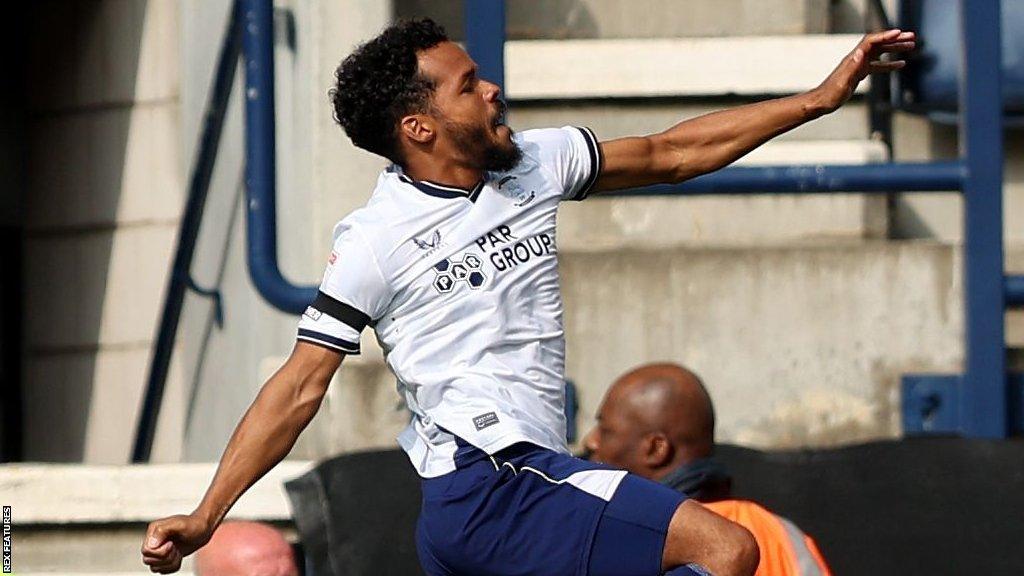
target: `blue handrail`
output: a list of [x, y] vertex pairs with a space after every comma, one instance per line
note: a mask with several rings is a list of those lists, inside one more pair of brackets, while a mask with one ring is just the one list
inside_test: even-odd
[[141, 463], [149, 460], [162, 401], [164, 388], [186, 291], [190, 284], [190, 271], [209, 186], [211, 181], [240, 52], [240, 34], [237, 2], [233, 2], [226, 32], [218, 57], [213, 85], [207, 105], [195, 164], [190, 178], [189, 189], [162, 312], [152, 356], [132, 453], [132, 462]]
[[929, 192], [955, 191], [961, 189], [966, 175], [966, 167], [961, 161], [931, 163], [897, 163], [858, 165], [798, 165], [770, 167], [736, 167], [701, 176], [679, 184], [664, 184], [600, 194], [606, 196], [697, 195], [711, 194], [816, 193], [839, 193], [846, 192], [879, 193], [906, 191]]
[[245, 76], [245, 143], [246, 153], [245, 170], [248, 250], [247, 257], [250, 276], [257, 290], [265, 300], [278, 309], [295, 314], [301, 313], [316, 296], [317, 286], [296, 286], [284, 277], [279, 267], [277, 253], [276, 200], [276, 159], [275, 136], [273, 9], [273, 0], [241, 0], [244, 22], [242, 40]]

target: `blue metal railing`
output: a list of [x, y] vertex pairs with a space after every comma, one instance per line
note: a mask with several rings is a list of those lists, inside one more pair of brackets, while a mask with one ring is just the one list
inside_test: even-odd
[[285, 279], [278, 264], [277, 249], [276, 204], [276, 169], [274, 81], [273, 3], [269, 0], [241, 0], [241, 14], [244, 19], [243, 46], [245, 77], [245, 136], [246, 158], [245, 165], [248, 250], [247, 257], [250, 276], [258, 292], [272, 305], [281, 310], [296, 314], [301, 313], [316, 296], [317, 286], [297, 286]]
[[233, 3], [227, 29], [218, 57], [213, 85], [207, 105], [195, 163], [190, 179], [189, 188], [163, 308], [152, 355], [132, 452], [132, 461], [137, 463], [149, 461], [177, 330], [186, 290], [195, 284], [191, 281], [190, 272], [207, 194], [211, 181], [240, 52], [240, 22], [237, 2]]
[[730, 168], [695, 178], [680, 184], [666, 184], [605, 193], [601, 196], [697, 195], [714, 194], [733, 194], [853, 192], [882, 193], [897, 191], [938, 192], [960, 190], [966, 176], [966, 166], [960, 161], [931, 163], [898, 163], [852, 166], [808, 165]]

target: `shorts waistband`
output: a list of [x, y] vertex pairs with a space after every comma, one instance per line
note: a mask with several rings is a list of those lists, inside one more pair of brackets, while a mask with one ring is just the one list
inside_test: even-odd
[[546, 449], [537, 445], [526, 442], [518, 442], [502, 449], [491, 455], [469, 443], [460, 437], [453, 434], [457, 447], [454, 457], [456, 468], [461, 469], [469, 466], [481, 460], [493, 458], [499, 465], [504, 462], [514, 463], [532, 453]]

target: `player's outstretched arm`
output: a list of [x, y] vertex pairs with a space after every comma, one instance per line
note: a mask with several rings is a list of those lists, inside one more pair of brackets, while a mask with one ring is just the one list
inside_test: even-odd
[[179, 570], [183, 558], [206, 544], [230, 508], [245, 491], [288, 454], [300, 433], [308, 424], [318, 410], [332, 377], [342, 361], [343, 354], [303, 342], [298, 342], [288, 360], [265, 384], [235, 430], [221, 458], [217, 472], [200, 504], [191, 514], [174, 516], [154, 521], [149, 525], [142, 548], [143, 561], [153, 572], [170, 573]]
[[818, 87], [802, 94], [741, 106], [684, 121], [661, 133], [649, 136], [624, 138], [601, 143], [603, 164], [595, 189], [599, 191], [636, 187], [659, 183], [677, 183], [727, 166], [770, 139], [809, 121], [836, 110], [850, 98], [859, 83], [869, 74], [890, 72], [902, 68], [906, 62], [899, 59], [882, 60], [882, 55], [904, 53], [914, 49], [916, 41], [915, 33], [894, 29], [866, 35], [857, 46]]

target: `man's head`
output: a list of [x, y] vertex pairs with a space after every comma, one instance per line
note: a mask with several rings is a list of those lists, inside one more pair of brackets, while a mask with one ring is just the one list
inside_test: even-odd
[[447, 162], [460, 167], [480, 170], [499, 171], [511, 169], [520, 159], [521, 153], [511, 138], [513, 131], [502, 123], [505, 108], [497, 85], [477, 77], [476, 65], [465, 51], [448, 39], [444, 29], [428, 18], [399, 23], [388, 28], [375, 38], [360, 46], [344, 60], [336, 72], [336, 83], [330, 92], [335, 118], [356, 146], [385, 157], [402, 166], [418, 161]]
[[583, 441], [595, 460], [618, 467], [648, 478], [659, 479], [679, 466], [712, 455], [714, 444], [714, 413], [710, 398], [699, 378], [684, 367], [668, 362], [641, 366], [621, 376], [608, 390], [597, 415], [598, 423]]
[[298, 576], [298, 569], [292, 548], [277, 530], [265, 524], [254, 522], [226, 522], [217, 529], [208, 544], [198, 551], [195, 561], [195, 572], [197, 576]]

